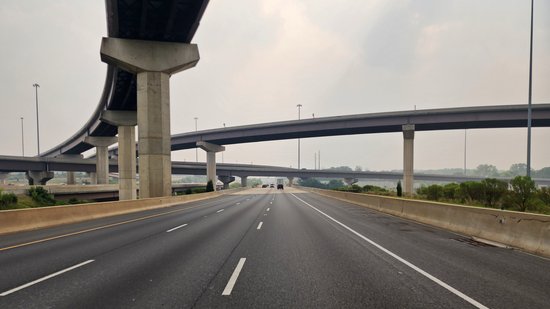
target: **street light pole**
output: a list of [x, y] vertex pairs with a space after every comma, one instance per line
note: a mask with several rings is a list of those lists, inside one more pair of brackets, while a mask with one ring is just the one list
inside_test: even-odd
[[467, 129], [465, 129], [464, 134], [464, 170], [463, 174], [466, 175], [466, 157], [467, 151], [466, 153], [467, 143]]
[[529, 78], [528, 101], [528, 121], [527, 125], [528, 125], [527, 148], [527, 169], [526, 176], [529, 177], [531, 176], [531, 135], [532, 113], [532, 68], [533, 46], [533, 16], [534, 0], [531, 0], [531, 10], [530, 33], [530, 47], [529, 70]]
[[38, 93], [37, 91], [40, 86], [38, 86], [40, 85], [36, 83], [32, 85], [35, 87], [35, 92], [36, 106], [36, 110], [37, 128], [37, 151], [38, 157], [40, 154], [40, 146], [39, 127], [39, 117], [38, 98]]
[[[300, 140], [298, 137], [298, 169], [300, 169]], [[298, 120], [300, 120], [300, 113], [302, 105], [303, 104], [297, 104], [298, 110]]]
[[[222, 163], [224, 163], [224, 151], [221, 152], [222, 158]], [[223, 123], [224, 130], [226, 127], [226, 123]]]
[[21, 134], [22, 156], [24, 156], [24, 117], [20, 117], [21, 123]]
[[[194, 117], [195, 123], [195, 132], [197, 132], [198, 128], [197, 123], [198, 117]], [[196, 162], [198, 162], [198, 148], [196, 148]]]

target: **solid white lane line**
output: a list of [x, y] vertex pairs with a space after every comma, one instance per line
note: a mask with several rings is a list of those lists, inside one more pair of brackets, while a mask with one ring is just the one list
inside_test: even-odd
[[242, 269], [246, 260], [246, 258], [241, 258], [238, 263], [224, 290], [222, 293], [222, 295], [226, 296], [231, 294], [233, 288]]
[[362, 239], [381, 250], [387, 254], [431, 280], [464, 300], [471, 304], [477, 308], [484, 309], [489, 309], [487, 307], [454, 288], [437, 278], [431, 275], [425, 271], [404, 259], [387, 249], [382, 246], [359, 233], [325, 213], [322, 211], [311, 205], [295, 195], [291, 193], [291, 195], [305, 204], [341, 226]]
[[263, 222], [260, 222], [257, 228], [257, 230], [260, 230], [263, 224]]
[[183, 227], [187, 226], [189, 224], [184, 224], [173, 228], [166, 231], [168, 233]]
[[33, 281], [15, 288], [5, 292], [1, 293], [0, 296], [6, 296], [10, 294], [28, 287], [56, 276], [72, 270], [90, 263], [95, 261], [93, 260], [89, 260], [84, 262], [65, 269]]
[[266, 211], [269, 212], [270, 210], [270, 208], [267, 208]]
[[224, 209], [221, 209], [216, 212], [217, 213], [219, 213], [224, 211]]

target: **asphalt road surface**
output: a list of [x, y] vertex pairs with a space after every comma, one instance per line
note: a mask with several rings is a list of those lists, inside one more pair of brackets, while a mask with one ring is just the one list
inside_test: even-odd
[[550, 308], [550, 260], [513, 250], [491, 246], [473, 241], [466, 237], [376, 212], [362, 207], [294, 189], [288, 188], [282, 192], [275, 189], [253, 189], [212, 199], [166, 208], [0, 237], [0, 308]]

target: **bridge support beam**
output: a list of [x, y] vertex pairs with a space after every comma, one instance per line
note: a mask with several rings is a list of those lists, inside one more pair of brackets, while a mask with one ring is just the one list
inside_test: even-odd
[[46, 185], [47, 181], [51, 180], [54, 176], [54, 172], [50, 171], [26, 171], [26, 176], [28, 180], [29, 185]]
[[216, 190], [216, 183], [217, 179], [216, 176], [216, 153], [218, 152], [225, 151], [225, 147], [202, 141], [198, 141], [196, 145], [207, 152], [207, 181], [212, 181], [214, 186], [214, 190]]
[[137, 111], [140, 175], [140, 198], [171, 196], [171, 154], [170, 123], [169, 77], [173, 74], [194, 67], [199, 60], [198, 47], [194, 44], [135, 40], [112, 38], [103, 38], [101, 46], [101, 60], [109, 64], [114, 65], [129, 72], [137, 74]]
[[118, 157], [119, 187], [119, 200], [130, 200], [137, 199], [136, 168], [136, 148], [135, 127], [137, 124], [137, 113], [134, 111], [112, 111], [108, 110], [101, 113], [101, 120], [118, 128], [118, 142], [119, 140]]
[[248, 176], [243, 176], [239, 177], [241, 178], [241, 187], [247, 187], [247, 180]]
[[117, 142], [117, 137], [90, 136], [86, 136], [84, 142], [96, 147], [96, 174], [97, 184], [107, 184], [108, 182], [109, 165], [108, 148], [111, 145]]
[[[229, 189], [229, 184], [234, 181], [235, 181], [235, 177], [231, 176], [218, 176], [219, 180], [222, 181], [223, 185], [223, 189]], [[214, 182], [214, 184], [214, 189], [216, 186]]]
[[413, 194], [414, 172], [414, 140], [415, 124], [408, 124], [402, 126], [404, 141], [404, 152], [403, 159], [404, 157], [403, 170], [403, 190], [404, 196], [410, 196]]
[[292, 187], [293, 185], [294, 177], [287, 177], [288, 181], [288, 187]]

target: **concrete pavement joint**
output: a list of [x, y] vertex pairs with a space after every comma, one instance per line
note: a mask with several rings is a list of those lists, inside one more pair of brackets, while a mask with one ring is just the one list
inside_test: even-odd
[[291, 193], [291, 195], [309, 207], [313, 209], [357, 236], [394, 258], [437, 284], [471, 304], [477, 308], [484, 309], [489, 309], [487, 307], [454, 288], [411, 263], [397, 255], [391, 251], [382, 246], [359, 233], [320, 210], [306, 202], [300, 198], [295, 195]]

